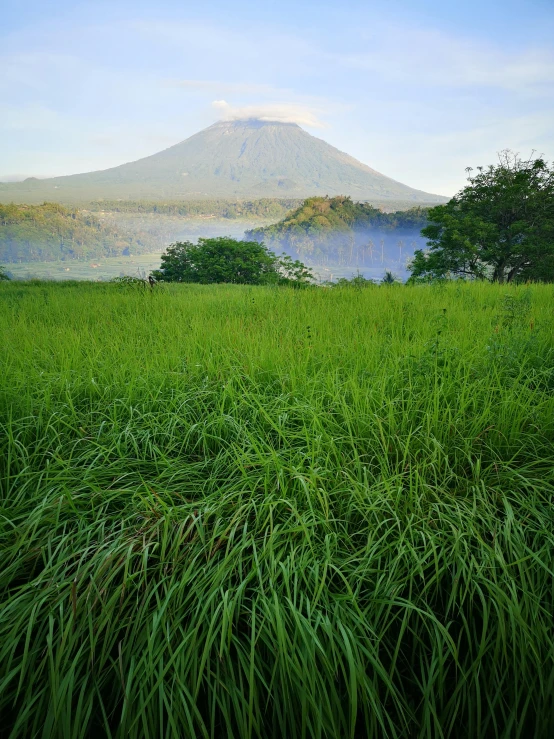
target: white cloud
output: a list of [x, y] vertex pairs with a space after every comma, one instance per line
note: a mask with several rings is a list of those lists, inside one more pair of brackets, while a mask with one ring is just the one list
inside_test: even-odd
[[224, 100], [216, 100], [212, 102], [212, 106], [219, 114], [221, 120], [229, 120], [257, 119], [267, 121], [274, 121], [294, 123], [314, 128], [324, 128], [325, 124], [319, 118], [320, 111], [314, 108], [294, 103], [279, 103], [255, 105], [240, 107], [234, 107]]

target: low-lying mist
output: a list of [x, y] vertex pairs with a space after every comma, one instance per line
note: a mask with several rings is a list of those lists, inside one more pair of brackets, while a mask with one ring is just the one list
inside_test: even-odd
[[409, 275], [407, 267], [416, 249], [426, 248], [426, 241], [421, 235], [419, 229], [386, 230], [368, 229], [357, 229], [347, 233], [335, 232], [310, 238], [290, 236], [284, 239], [266, 240], [266, 244], [277, 253], [284, 252], [312, 267], [321, 267], [332, 273], [336, 270], [343, 274], [345, 270], [359, 271], [365, 278], [379, 279], [387, 269], [405, 280]]

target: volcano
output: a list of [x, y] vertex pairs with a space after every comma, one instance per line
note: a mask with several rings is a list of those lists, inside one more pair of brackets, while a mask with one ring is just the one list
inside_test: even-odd
[[252, 199], [265, 197], [300, 198], [318, 195], [348, 195], [353, 199], [381, 203], [399, 201], [420, 205], [441, 202], [446, 198], [411, 188], [380, 173], [305, 131], [298, 124], [251, 119], [218, 122], [172, 147], [142, 159], [105, 170], [46, 179], [30, 178], [22, 182], [0, 184], [0, 201], [34, 202], [45, 200], [66, 202], [103, 199]]

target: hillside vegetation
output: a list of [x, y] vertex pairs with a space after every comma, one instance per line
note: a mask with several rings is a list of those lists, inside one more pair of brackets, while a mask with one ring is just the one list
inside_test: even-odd
[[550, 739], [554, 722], [554, 450], [554, 286], [504, 286], [480, 283], [294, 290], [264, 287], [169, 285], [151, 291], [106, 284], [0, 284], [0, 669], [2, 733], [14, 739], [33, 737], [204, 737], [332, 739], [339, 737], [394, 738]]
[[282, 249], [314, 263], [365, 266], [381, 261], [384, 265], [399, 258], [398, 241], [403, 239], [404, 257], [410, 253], [421, 243], [420, 231], [427, 223], [427, 209], [419, 207], [390, 213], [382, 211], [367, 203], [353, 201], [347, 196], [332, 197], [316, 197], [305, 200], [303, 204], [276, 224], [248, 231], [246, 237], [264, 242], [273, 249]]
[[44, 203], [40, 205], [0, 205], [0, 261], [5, 263], [16, 262], [70, 260], [143, 253], [153, 250], [153, 243], [147, 234], [132, 234], [121, 232], [109, 225], [101, 223], [95, 216], [62, 206], [56, 203]]

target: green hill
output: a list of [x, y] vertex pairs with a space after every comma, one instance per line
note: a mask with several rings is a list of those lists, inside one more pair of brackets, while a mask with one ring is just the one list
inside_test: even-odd
[[68, 208], [56, 203], [44, 203], [40, 205], [0, 205], [0, 263], [9, 263], [35, 261], [45, 262], [49, 261], [94, 258], [143, 253], [154, 250], [152, 242], [147, 234], [135, 234], [123, 233], [109, 225], [102, 223], [97, 217]]
[[276, 251], [285, 251], [312, 264], [324, 264], [354, 267], [368, 267], [381, 265], [403, 271], [406, 258], [410, 257], [414, 250], [425, 244], [420, 235], [421, 228], [427, 224], [427, 208], [416, 207], [409, 210], [386, 213], [367, 203], [353, 202], [350, 198], [339, 196], [334, 198], [322, 197], [310, 198], [278, 223], [246, 232], [247, 238], [265, 242], [268, 246]]
[[322, 140], [310, 135], [296, 124], [254, 120], [219, 122], [197, 133], [184, 141], [151, 156], [106, 170], [40, 180], [33, 177], [18, 183], [0, 183], [0, 201], [39, 202], [46, 200], [69, 203], [99, 199], [189, 199], [302, 198], [318, 195], [349, 195], [356, 199], [382, 203], [394, 201], [415, 204], [436, 203], [442, 201], [443, 197], [416, 190], [385, 176]]

